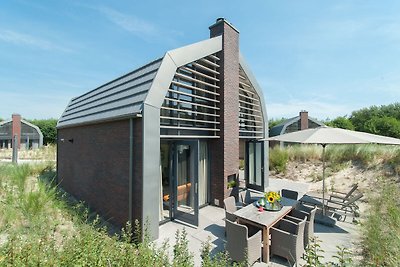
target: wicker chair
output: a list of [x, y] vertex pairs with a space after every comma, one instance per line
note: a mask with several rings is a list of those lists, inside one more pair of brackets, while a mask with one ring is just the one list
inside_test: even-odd
[[289, 220], [281, 219], [273, 228], [272, 226], [270, 231], [271, 235], [271, 255], [277, 255], [287, 259], [291, 264], [298, 262], [304, 252], [304, 230], [306, 219], [303, 220], [298, 223], [293, 222]]
[[291, 190], [287, 189], [282, 189], [281, 192], [281, 196], [283, 197], [292, 199], [297, 200], [298, 198], [298, 192], [296, 191]]
[[311, 208], [312, 207], [307, 207], [303, 205], [299, 205], [296, 209], [292, 210], [285, 218], [294, 222], [298, 223], [305, 219], [306, 219], [304, 234], [304, 248], [308, 247], [309, 240], [314, 237], [314, 222], [315, 216], [317, 209], [317, 207]]
[[256, 260], [261, 259], [262, 241], [262, 234], [260, 230], [250, 237], [248, 235], [248, 228], [244, 225], [239, 224], [226, 219], [226, 225], [227, 241], [226, 248], [232, 260], [239, 263], [246, 262], [251, 266]]
[[234, 216], [234, 212], [238, 210], [237, 209], [235, 198], [232, 196], [229, 197], [225, 199], [224, 200], [225, 218], [225, 219], [230, 221], [235, 222], [237, 218], [235, 214]]
[[243, 205], [244, 206], [248, 205], [254, 202], [260, 198], [261, 197], [263, 197], [264, 192], [260, 192], [252, 190], [247, 189], [240, 192], [239, 195], [241, 199], [241, 201]]

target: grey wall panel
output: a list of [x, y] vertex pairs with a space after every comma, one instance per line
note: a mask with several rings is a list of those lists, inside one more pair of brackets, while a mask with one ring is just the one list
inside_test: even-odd
[[161, 108], [163, 102], [169, 88], [171, 82], [175, 74], [177, 67], [168, 53], [164, 57], [161, 64], [156, 76], [153, 81], [145, 100], [145, 104], [151, 105], [158, 108]]
[[113, 110], [103, 111], [102, 113], [98, 113], [86, 116], [75, 118], [59, 120], [58, 124], [58, 128], [70, 127], [79, 125], [84, 124], [102, 122], [102, 121], [117, 120], [121, 118], [125, 118], [132, 117], [132, 114], [136, 114], [140, 112], [142, 104], [132, 104], [131, 105], [118, 107], [118, 108]]
[[161, 180], [160, 157], [160, 130], [159, 126], [160, 116], [160, 110], [150, 105], [144, 104], [143, 109], [143, 145], [142, 149], [143, 157], [143, 196], [142, 217], [143, 219], [142, 224], [144, 224], [147, 220], [149, 224], [149, 233], [152, 240], [158, 238], [159, 224], [159, 209]]
[[202, 41], [172, 50], [168, 52], [177, 67], [183, 66], [184, 65], [202, 58], [208, 55], [210, 55], [222, 50], [222, 36], [218, 36], [213, 38]]

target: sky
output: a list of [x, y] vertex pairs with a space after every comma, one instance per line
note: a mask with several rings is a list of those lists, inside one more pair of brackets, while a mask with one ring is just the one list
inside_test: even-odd
[[380, 106], [400, 101], [400, 1], [391, 0], [371, 1], [367, 0], [327, 1], [296, 0], [212, 1], [139, 1], [127, 0], [111, 1], [43, 0], [39, 1], [23, 0], [0, 0], [0, 118], [9, 119], [12, 113], [18, 113], [28, 119], [59, 118], [71, 98], [82, 94], [164, 55], [166, 51], [209, 38], [209, 27], [219, 17], [223, 17], [234, 25], [240, 32], [240, 49], [263, 90], [269, 119], [292, 118], [301, 110], [307, 110], [310, 116], [322, 120], [348, 115], [353, 111], [374, 105]]

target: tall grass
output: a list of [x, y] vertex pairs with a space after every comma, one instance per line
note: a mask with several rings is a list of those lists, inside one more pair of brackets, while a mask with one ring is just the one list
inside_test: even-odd
[[281, 173], [286, 171], [287, 164], [289, 157], [288, 153], [286, 149], [282, 149], [278, 146], [273, 147], [275, 148], [270, 149], [269, 158], [269, 162], [270, 170], [272, 170], [276, 172], [277, 173]]
[[[336, 172], [340, 170], [348, 163], [359, 164], [366, 168], [381, 166], [385, 165], [390, 167], [394, 173], [399, 174], [400, 172], [400, 146], [371, 145], [327, 145], [326, 149], [325, 158], [328, 168], [328, 172]], [[269, 150], [270, 170], [273, 170], [277, 172], [285, 172], [287, 167], [286, 165], [289, 161], [302, 162], [312, 161], [317, 162], [322, 162], [322, 146], [318, 145], [294, 145], [282, 148], [282, 149], [277, 146]]]
[[363, 226], [363, 233], [362, 237], [363, 251], [364, 256], [363, 263], [364, 266], [400, 266], [400, 198], [399, 200], [400, 191], [398, 183], [388, 182], [386, 179], [381, 181], [381, 183], [377, 184], [375, 194], [371, 195], [369, 199], [370, 207], [367, 218]]
[[[36, 149], [22, 149], [18, 151], [18, 158], [20, 159], [33, 160], [56, 161], [56, 152], [57, 148], [56, 145], [52, 144], [52, 145], [43, 146], [43, 147]], [[12, 157], [12, 149], [0, 149], [0, 159], [11, 159]]]
[[[110, 235], [105, 223], [98, 218], [92, 219], [82, 203], [71, 204], [68, 195], [59, 191], [53, 182], [55, 175], [54, 164], [18, 165], [0, 163], [0, 266], [194, 266], [193, 255], [189, 252], [187, 236], [186, 232], [177, 232], [172, 258], [168, 255], [169, 245], [165, 242], [159, 248], [150, 242], [146, 229], [142, 235], [138, 222], [135, 226], [129, 224], [117, 234]], [[229, 257], [220, 257], [212, 258], [204, 254], [206, 260], [203, 266], [230, 266]], [[142, 242], [137, 242], [137, 236], [144, 236]]]

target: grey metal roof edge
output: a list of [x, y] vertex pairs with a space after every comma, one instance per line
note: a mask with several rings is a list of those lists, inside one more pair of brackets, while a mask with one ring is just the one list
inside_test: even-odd
[[271, 128], [271, 130], [274, 129], [281, 127], [281, 128], [285, 126], [287, 126], [287, 124], [290, 124], [300, 119], [300, 116], [297, 116], [287, 119]]
[[56, 129], [57, 127], [58, 129], [60, 122], [60, 120], [64, 115], [71, 104], [72, 102], [75, 98], [71, 98], [73, 99], [69, 99], [71, 100], [69, 101], [61, 115], [57, 121]]
[[43, 138], [43, 135], [39, 127], [23, 119], [21, 119], [21, 122], [26, 124], [31, 127], [36, 129], [38, 131], [40, 138]]
[[166, 53], [162, 60], [161, 64], [144, 101], [144, 104], [150, 105], [157, 108], [161, 108], [163, 102], [166, 94], [177, 68], [204, 57], [222, 50], [222, 36], [218, 36], [213, 38], [208, 39], [188, 45], [168, 51]]
[[252, 72], [245, 59], [239, 50], [239, 63], [256, 91], [259, 96], [260, 99], [263, 116], [264, 122], [264, 138], [267, 138], [269, 134], [268, 127], [268, 118], [265, 101], [261, 86], [258, 84], [257, 80]]
[[77, 98], [82, 97], [103, 87], [116, 81], [124, 78], [149, 66], [163, 59], [163, 57], [161, 57], [154, 60], [147, 63], [148, 64], [143, 65], [138, 68], [131, 71], [122, 75], [123, 76], [118, 76], [118, 77], [99, 86], [78, 96], [72, 98], [69, 104], [68, 105], [74, 100]]
[[297, 121], [300, 120], [300, 116], [295, 116], [297, 117], [294, 117], [290, 119], [288, 119], [285, 123], [284, 121], [283, 126], [280, 133], [278, 134], [281, 134], [285, 133], [286, 130], [288, 126]]
[[90, 125], [102, 123], [121, 120], [133, 118], [140, 118], [142, 117], [140, 113], [133, 113], [131, 114], [113, 117], [102, 119], [94, 120], [87, 122], [88, 121], [83, 122], [68, 124], [59, 126], [57, 123], [57, 127], [56, 125], [57, 130], [62, 129], [76, 127], [87, 125]]
[[5, 120], [1, 122], [0, 121], [0, 126], [1, 126], [7, 123], [12, 122], [12, 119], [8, 119], [6, 120]]
[[308, 119], [321, 126], [325, 126], [326, 125], [322, 122], [314, 118], [310, 117], [308, 117]]

